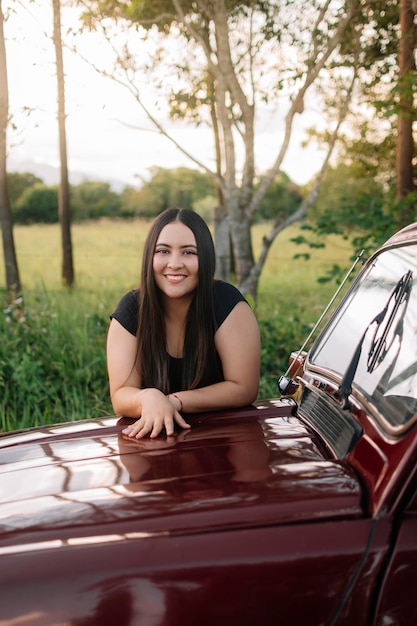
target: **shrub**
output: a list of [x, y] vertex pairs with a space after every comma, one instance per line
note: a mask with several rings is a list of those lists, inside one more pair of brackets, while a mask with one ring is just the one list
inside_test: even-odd
[[57, 187], [47, 187], [41, 183], [37, 183], [31, 187], [26, 188], [16, 203], [13, 212], [14, 222], [24, 224], [39, 222], [46, 223], [54, 223], [58, 222], [58, 192]]
[[101, 416], [112, 412], [109, 399], [105, 357], [106, 318], [96, 315], [79, 315], [79, 311], [64, 306], [61, 310], [43, 294], [36, 306], [17, 319], [13, 319], [10, 309], [5, 309], [0, 318], [0, 331], [2, 338], [0, 345], [0, 429], [5, 431], [39, 425]]

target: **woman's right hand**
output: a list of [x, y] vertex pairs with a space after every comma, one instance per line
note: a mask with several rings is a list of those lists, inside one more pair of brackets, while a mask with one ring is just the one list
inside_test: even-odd
[[138, 396], [141, 406], [141, 417], [135, 422], [124, 429], [123, 434], [129, 437], [139, 439], [144, 437], [149, 434], [150, 438], [156, 438], [164, 428], [167, 436], [173, 436], [175, 424], [177, 424], [182, 428], [187, 429], [192, 428], [184, 419], [178, 410], [180, 403], [175, 396], [167, 396], [157, 389], [153, 388], [147, 388], [139, 391]]

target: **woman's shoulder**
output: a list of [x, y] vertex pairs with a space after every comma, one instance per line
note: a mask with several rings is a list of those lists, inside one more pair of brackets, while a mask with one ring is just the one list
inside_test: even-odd
[[247, 302], [245, 298], [238, 288], [230, 283], [220, 280], [214, 280], [214, 303], [217, 326], [218, 328], [228, 316], [237, 304], [242, 301]]
[[138, 295], [140, 290], [136, 289], [132, 289], [123, 295], [120, 300], [116, 308], [116, 311], [120, 309], [124, 311], [127, 310], [131, 312], [138, 310], [139, 302]]
[[139, 302], [138, 296], [139, 290], [137, 289], [132, 289], [121, 298], [116, 308], [110, 317], [111, 319], [115, 319], [129, 332], [135, 336], [137, 331]]
[[214, 280], [214, 292], [215, 298], [227, 298], [234, 299], [238, 301], [244, 301], [245, 298], [238, 288], [232, 284], [222, 280]]

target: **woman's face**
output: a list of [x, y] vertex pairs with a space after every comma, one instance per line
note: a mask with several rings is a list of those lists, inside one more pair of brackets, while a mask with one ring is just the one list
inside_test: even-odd
[[196, 289], [198, 282], [198, 252], [195, 237], [191, 229], [180, 222], [174, 222], [167, 225], [162, 229], [157, 241], [153, 258], [153, 270], [156, 283], [161, 292], [170, 298], [182, 298], [189, 295]]

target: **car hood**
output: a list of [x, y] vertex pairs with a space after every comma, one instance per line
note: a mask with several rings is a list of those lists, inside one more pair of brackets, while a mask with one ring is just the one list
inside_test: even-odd
[[109, 417], [6, 434], [0, 437], [0, 548], [48, 540], [81, 541], [86, 538], [158, 534], [208, 532], [221, 529], [282, 524], [299, 521], [362, 516], [361, 489], [358, 479], [348, 465], [328, 458], [312, 432], [296, 417], [291, 415], [281, 400], [276, 400], [235, 411], [220, 412], [191, 417], [192, 428], [168, 439], [164, 437], [153, 440], [128, 440], [122, 433], [123, 426], [131, 421], [125, 418]]

